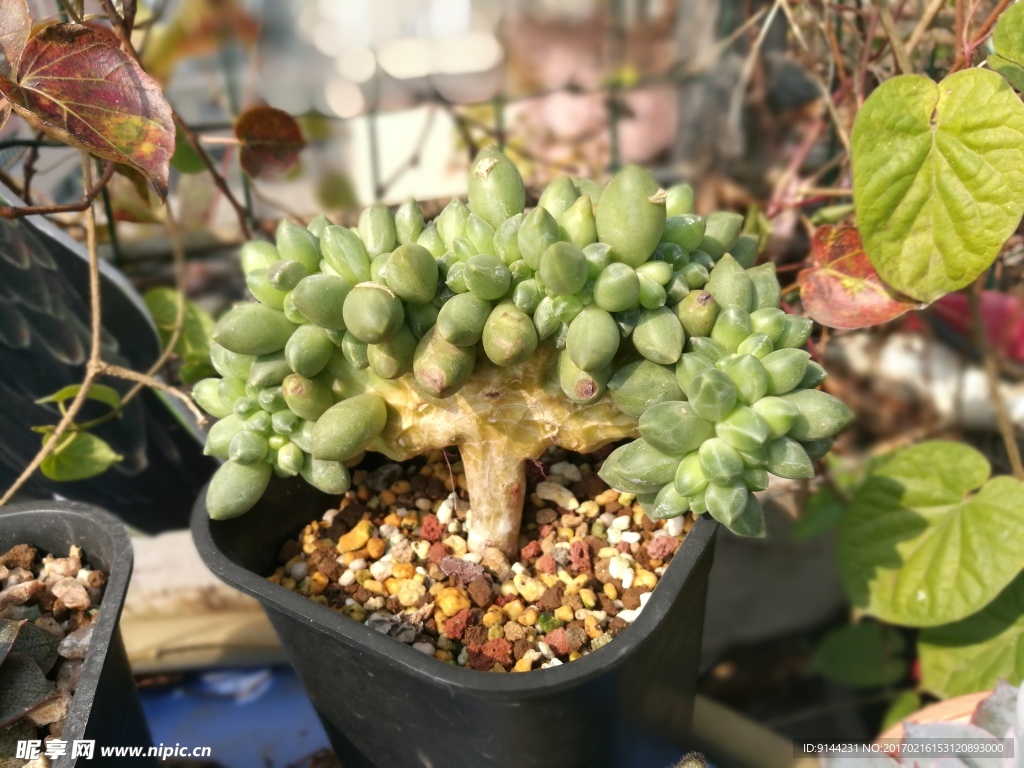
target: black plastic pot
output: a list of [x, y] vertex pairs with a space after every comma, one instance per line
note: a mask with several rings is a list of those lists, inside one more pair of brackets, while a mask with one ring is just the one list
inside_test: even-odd
[[336, 501], [297, 481], [274, 481], [259, 504], [244, 516], [226, 521], [210, 521], [202, 494], [193, 509], [192, 530], [199, 553], [217, 577], [261, 601], [305, 687], [344, 768], [423, 768], [581, 766], [644, 766], [632, 758], [645, 740], [653, 738], [684, 743], [691, 719], [707, 587], [716, 523], [699, 519], [685, 539], [647, 605], [631, 627], [601, 650], [562, 666], [519, 674], [484, 673], [447, 665], [269, 581], [281, 546]]
[[[71, 502], [49, 501], [13, 505], [0, 509], [0, 553], [18, 544], [25, 543], [55, 555], [66, 555], [71, 545], [81, 546], [88, 564], [109, 574], [80, 679], [61, 738], [68, 742], [68, 754], [56, 762], [57, 768], [103, 764], [99, 747], [151, 746], [152, 742], [118, 626], [132, 568], [133, 552], [130, 539], [124, 526], [112, 515], [93, 506]], [[93, 760], [71, 760], [71, 743], [75, 740], [96, 740]], [[117, 766], [153, 766], [156, 762], [151, 758], [117, 757]]]

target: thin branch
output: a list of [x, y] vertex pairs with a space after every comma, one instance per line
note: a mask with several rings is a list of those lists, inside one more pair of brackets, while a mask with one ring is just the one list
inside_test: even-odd
[[65, 13], [77, 24], [82, 24], [83, 20], [81, 15], [71, 2], [68, 0], [58, 0], [59, 4]]
[[74, 203], [54, 205], [28, 206], [0, 206], [0, 218], [16, 219], [31, 215], [38, 215], [85, 211], [90, 209], [93, 202], [113, 175], [115, 168], [115, 163], [108, 162], [105, 166], [103, 173], [97, 182], [90, 187], [82, 199]]
[[881, 0], [873, 0], [879, 14], [881, 23], [890, 43], [897, 68], [900, 73], [907, 74], [913, 72], [912, 66], [888, 5]]
[[173, 116], [178, 128], [184, 132], [186, 139], [198, 155], [213, 179], [215, 185], [232, 206], [239, 221], [239, 225], [246, 240], [252, 239], [252, 235], [249, 227], [247, 210], [234, 196], [224, 178], [215, 167], [212, 160], [203, 148], [197, 134], [185, 123], [177, 112], [173, 111]]
[[991, 32], [999, 17], [1009, 5], [1012, 0], [1000, 0], [999, 2], [983, 23], [980, 29], [971, 41], [971, 45], [975, 48], [983, 42]]
[[[36, 165], [38, 161], [40, 145], [36, 144], [30, 148], [24, 161], [23, 166], [24, 181], [22, 189], [22, 198], [26, 205], [32, 205], [31, 189], [31, 185], [36, 172]], [[42, 134], [40, 131], [37, 135], [37, 139], [41, 138]]]
[[132, 391], [137, 391], [144, 387], [160, 390], [176, 398], [186, 405], [195, 418], [199, 426], [204, 426], [207, 422], [205, 415], [199, 410], [190, 396], [178, 389], [156, 379], [149, 375], [141, 373], [119, 366], [101, 361], [98, 365], [98, 374], [124, 379], [138, 383], [138, 387]]
[[[87, 214], [85, 218], [86, 240], [89, 258], [89, 271], [91, 330], [90, 353], [81, 387], [60, 421], [31, 462], [0, 499], [0, 506], [6, 504], [31, 477], [58, 445], [61, 438], [72, 424], [75, 417], [85, 403], [97, 375], [100, 363], [102, 319], [98, 253], [96, 242], [96, 227], [95, 214], [90, 201], [85, 207]], [[91, 179], [91, 156], [82, 151], [83, 184], [88, 184]]]
[[905, 48], [908, 56], [910, 56], [925, 33], [931, 25], [934, 19], [947, 0], [931, 0], [921, 17], [917, 25], [905, 44]]
[[1024, 471], [1014, 426], [1006, 406], [1002, 392], [997, 354], [990, 345], [981, 309], [981, 297], [986, 276], [982, 275], [968, 292], [972, 320], [971, 324], [975, 347], [981, 352], [990, 392], [990, 397], [996, 416], [998, 427], [1005, 445], [1013, 474], [1020, 481], [1024, 482]]
[[[112, 0], [100, 0], [100, 3], [113, 27], [116, 34], [120, 41], [122, 50], [137, 60], [138, 60], [138, 54], [135, 50], [131, 42], [131, 31], [129, 22], [118, 13], [113, 4]], [[134, 17], [134, 12], [131, 13], [132, 17]]]

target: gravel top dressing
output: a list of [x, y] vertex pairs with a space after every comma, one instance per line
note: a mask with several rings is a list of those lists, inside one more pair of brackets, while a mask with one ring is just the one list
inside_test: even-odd
[[352, 472], [353, 483], [337, 509], [329, 510], [281, 548], [280, 565], [269, 579], [441, 661], [482, 671], [523, 672], [573, 661], [609, 643], [636, 619], [693, 521], [691, 514], [655, 522], [646, 517], [633, 495], [610, 489], [595, 473], [611, 449], [583, 456], [552, 448], [541, 463], [528, 465], [528, 487], [518, 561], [512, 562], [496, 547], [478, 555], [467, 552], [467, 519], [473, 514], [462, 466], [452, 452], [431, 451], [424, 459]]
[[[89, 646], [108, 574], [87, 565], [80, 547], [72, 546], [66, 556], [44, 555], [29, 544], [18, 544], [0, 555], [0, 682], [10, 685], [9, 698], [0, 695], [0, 736], [6, 727], [10, 745], [20, 739], [50, 740], [61, 737]], [[20, 765], [25, 762], [0, 753], [0, 766]]]

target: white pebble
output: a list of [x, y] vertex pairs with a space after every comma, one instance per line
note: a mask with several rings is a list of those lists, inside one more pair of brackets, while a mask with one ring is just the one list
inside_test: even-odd
[[654, 571], [655, 574], [659, 576], [659, 577], [663, 575], [665, 571], [665, 566], [658, 566]]
[[615, 556], [609, 562], [608, 568], [610, 576], [614, 579], [622, 579], [627, 571], [630, 571], [629, 563], [621, 557]]
[[414, 543], [412, 547], [419, 560], [426, 560], [431, 543], [430, 542], [421, 540]]
[[608, 542], [613, 545], [617, 544], [621, 541], [622, 535], [622, 531], [617, 528], [611, 527], [608, 528], [606, 533]]
[[454, 513], [454, 506], [450, 499], [443, 500], [435, 514], [442, 525], [447, 525], [453, 519]]
[[626, 515], [622, 515], [617, 517], [612, 521], [611, 526], [621, 531], [626, 531], [630, 528], [631, 522], [630, 516]]
[[452, 533], [456, 533], [460, 532], [462, 528], [462, 524], [459, 520], [455, 519], [447, 524], [447, 528], [448, 532]]
[[560, 484], [548, 481], [543, 481], [537, 484], [536, 491], [537, 495], [542, 499], [554, 502], [556, 505], [568, 510], [578, 509], [579, 503], [568, 488]]
[[401, 532], [396, 530], [395, 532], [389, 535], [388, 540], [392, 545], [396, 545], [405, 540], [405, 535]]
[[374, 596], [365, 602], [364, 606], [367, 610], [374, 611], [383, 609], [385, 604], [385, 599], [381, 596]]
[[345, 605], [353, 605], [357, 604], [354, 598], [348, 597], [345, 601]]
[[610, 512], [604, 512], [598, 518], [605, 526], [607, 528], [611, 527], [615, 519], [614, 513]]
[[308, 566], [306, 562], [303, 561], [299, 561], [292, 565], [290, 572], [290, 577], [297, 581], [300, 581], [308, 575]]
[[413, 643], [412, 648], [429, 656], [433, 656], [435, 652], [434, 646], [431, 643], [424, 642]]
[[544, 657], [539, 651], [532, 649], [527, 651], [523, 654], [523, 658], [528, 659], [531, 664]]
[[542, 641], [538, 641], [537, 648], [540, 652], [545, 658], [550, 659], [554, 658], [554, 652], [550, 646], [546, 643]]
[[520, 575], [525, 571], [525, 567], [520, 562], [516, 562], [511, 565], [511, 569], [515, 574]]
[[562, 665], [563, 663], [562, 661], [556, 658], [552, 658], [544, 667], [554, 667]]
[[590, 612], [595, 618], [602, 627], [608, 620], [608, 614], [604, 611], [598, 610], [594, 610]]
[[582, 475], [579, 466], [564, 461], [553, 464], [550, 469], [550, 473], [559, 477], [571, 483], [582, 481]]
[[635, 610], [625, 609], [621, 610], [617, 613], [617, 617], [622, 619], [624, 621], [631, 623], [637, 618], [639, 611]]
[[481, 555], [474, 553], [466, 553], [460, 557], [461, 560], [471, 562], [476, 564], [480, 563], [482, 559]]
[[623, 574], [621, 579], [622, 583], [623, 589], [628, 589], [632, 586], [634, 579], [635, 575], [633, 569], [627, 569]]
[[398, 530], [396, 526], [389, 524], [385, 524], [380, 526], [379, 532], [381, 537], [386, 538], [390, 537]]
[[332, 525], [335, 518], [340, 512], [340, 509], [330, 509], [325, 512], [322, 519], [326, 526], [328, 527]]
[[416, 573], [421, 575], [426, 576], [428, 575], [427, 570], [422, 566], [416, 566], [415, 571]]
[[344, 587], [344, 586], [348, 586], [354, 583], [356, 579], [356, 575], [354, 571], [348, 570], [344, 571], [339, 579], [339, 584]]
[[664, 530], [670, 535], [675, 537], [680, 535], [683, 533], [684, 521], [684, 516], [681, 515], [670, 519], [665, 523]]
[[637, 543], [641, 540], [641, 533], [634, 531], [624, 531], [621, 535], [621, 540], [630, 544]]
[[650, 598], [653, 593], [649, 592], [645, 592], [640, 594], [639, 598], [640, 602], [640, 609], [637, 610], [642, 609], [646, 605]]
[[390, 562], [382, 561], [378, 561], [371, 564], [369, 568], [371, 574], [375, 580], [382, 582], [390, 576], [392, 572], [392, 565]]
[[358, 558], [350, 562], [348, 567], [352, 571], [357, 572], [363, 570], [367, 568], [367, 561], [363, 558]]
[[416, 500], [415, 504], [418, 509], [422, 511], [429, 511], [432, 506], [430, 499], [424, 498], [420, 498]]

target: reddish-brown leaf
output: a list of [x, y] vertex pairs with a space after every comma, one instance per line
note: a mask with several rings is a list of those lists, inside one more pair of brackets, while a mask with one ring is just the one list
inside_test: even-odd
[[282, 176], [297, 163], [299, 151], [306, 145], [297, 121], [284, 111], [266, 106], [257, 106], [246, 110], [238, 119], [235, 126], [236, 137], [241, 141], [240, 163], [244, 171], [253, 178]]
[[169, 162], [174, 150], [175, 130], [171, 110], [158, 85], [130, 56], [116, 47], [102, 34], [85, 26], [73, 24], [56, 24], [44, 28], [28, 41], [21, 60], [16, 81], [0, 77], [0, 93], [7, 97], [16, 111], [36, 128], [59, 140], [107, 159], [133, 166], [148, 178], [162, 199], [167, 194]]
[[11, 78], [15, 75], [25, 47], [31, 33], [32, 22], [26, 0], [0, 0], [0, 76]]
[[820, 324], [836, 329], [855, 329], [881, 324], [924, 305], [900, 294], [883, 282], [870, 262], [855, 226], [847, 224], [821, 226], [814, 234], [809, 268], [802, 270], [797, 276], [803, 308], [810, 317]]

